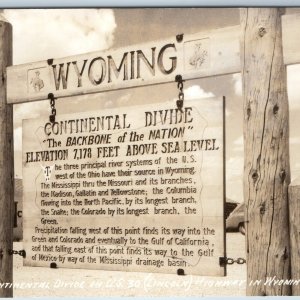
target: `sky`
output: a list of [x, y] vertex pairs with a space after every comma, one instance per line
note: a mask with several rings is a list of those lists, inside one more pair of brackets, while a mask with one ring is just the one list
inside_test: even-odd
[[[1, 15], [13, 25], [13, 60], [15, 65], [52, 58], [56, 58], [83, 53], [111, 49], [163, 39], [182, 33], [190, 34], [239, 24], [239, 10], [235, 8], [185, 8], [151, 9], [63, 9], [52, 10], [48, 9], [10, 10], [3, 10]], [[185, 100], [214, 96], [226, 96], [226, 173], [227, 197], [239, 202], [243, 201], [242, 191], [243, 173], [243, 138], [242, 87], [240, 73], [202, 79], [189, 80], [184, 83]], [[62, 114], [93, 110], [107, 109], [116, 107], [165, 102], [176, 98], [178, 93], [176, 83], [155, 86], [129, 89], [57, 100], [57, 112]], [[300, 65], [288, 66], [288, 87], [290, 110], [290, 147], [292, 179], [300, 176], [300, 131], [297, 121], [300, 111]], [[48, 100], [29, 103], [14, 105], [15, 177], [22, 178], [22, 120], [25, 119], [49, 116], [50, 106]], [[286, 13], [299, 13], [299, 9], [288, 9]]]

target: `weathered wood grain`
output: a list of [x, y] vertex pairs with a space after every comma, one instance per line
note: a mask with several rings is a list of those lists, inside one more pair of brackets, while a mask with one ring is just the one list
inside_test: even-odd
[[[13, 245], [13, 205], [14, 201], [13, 192], [13, 110], [12, 105], [7, 105], [6, 100], [6, 67], [12, 63], [12, 28], [10, 24], [0, 20], [0, 69], [1, 73], [0, 88], [0, 251], [3, 253], [0, 256], [0, 283], [5, 282], [12, 282], [13, 278], [13, 260], [12, 256], [8, 255], [8, 249], [12, 249]], [[13, 290], [9, 288], [0, 288], [0, 297], [12, 297], [13, 293]]]
[[[289, 216], [290, 236], [291, 258], [291, 278], [295, 280], [299, 280], [300, 276], [300, 179], [298, 178], [297, 180], [293, 181], [289, 187]], [[293, 296], [300, 296], [300, 285], [298, 284], [296, 285], [292, 285], [292, 292]]]
[[[53, 93], [57, 97], [66, 97], [126, 88], [172, 82], [177, 74], [181, 74], [184, 79], [190, 79], [229, 74], [241, 72], [239, 46], [240, 26], [234, 26], [184, 36], [182, 41], [178, 42], [175, 36], [166, 40], [103, 51], [89, 53], [54, 59], [49, 66], [47, 61], [34, 62], [8, 67], [8, 103], [20, 103], [47, 99], [49, 93]], [[283, 55], [285, 64], [291, 64], [300, 63], [300, 40], [299, 36], [300, 14], [282, 16], [282, 23]], [[65, 76], [68, 61], [69, 63], [69, 70], [67, 87], [62, 89], [62, 81], [58, 90], [55, 83], [52, 65], [56, 66], [57, 77], [59, 73], [59, 64], [65, 64]], [[111, 69], [111, 81], [108, 83], [108, 64], [105, 71], [101, 69], [101, 64], [107, 63], [109, 55], [117, 67], [121, 66], [120, 73], [116, 79], [114, 73]], [[177, 58], [176, 67], [171, 73], [164, 74], [157, 68], [161, 62], [169, 71], [172, 63], [168, 61], [170, 56]], [[89, 66], [93, 59], [97, 60], [95, 69], [91, 76], [99, 79], [103, 75], [103, 81], [97, 84], [91, 82], [88, 75]], [[173, 51], [166, 52], [160, 63], [157, 57], [162, 47], [168, 44], [174, 45]], [[140, 52], [140, 76], [138, 76], [137, 51], [142, 51], [148, 61], [148, 67]], [[127, 52], [127, 71], [122, 67], [123, 54]], [[83, 72], [79, 82], [76, 73], [76, 66], [72, 63], [77, 61], [77, 72]], [[35, 90], [33, 84], [40, 79], [44, 82]], [[154, 63], [152, 59], [152, 48], [156, 48]], [[88, 61], [83, 69], [84, 60]], [[154, 66], [152, 72], [150, 65]], [[103, 58], [100, 63], [99, 57]]]
[[[279, 9], [273, 8], [246, 8], [241, 10], [240, 14], [243, 34], [241, 40], [241, 58], [243, 82], [244, 104], [244, 130], [245, 152], [244, 175], [244, 198], [246, 206], [245, 212], [247, 236], [246, 242], [247, 256], [247, 295], [288, 295], [292, 292], [289, 285], [263, 285], [268, 277], [276, 276], [277, 279], [288, 279], [290, 275], [290, 260], [288, 218], [288, 186], [290, 182], [289, 151], [289, 130], [288, 103], [286, 77], [286, 71], [283, 60], [282, 47], [281, 18]], [[251, 281], [261, 280], [260, 284], [251, 286]]]
[[[202, 32], [191, 35], [184, 35], [182, 42], [174, 36], [162, 41], [158, 41], [99, 52], [95, 52], [52, 60], [50, 66], [47, 61], [33, 62], [8, 68], [8, 103], [17, 103], [48, 99], [48, 94], [52, 93], [57, 97], [73, 96], [106, 91], [170, 82], [174, 82], [176, 75], [180, 74], [185, 79], [190, 79], [239, 72], [240, 68], [239, 47], [239, 40], [240, 26], [234, 26], [206, 32]], [[57, 81], [62, 63], [64, 68], [64, 76], [69, 79], [63, 83], [60, 76], [60, 84]], [[119, 74], [115, 74], [115, 67], [119, 68]], [[83, 74], [78, 78], [78, 73]]]

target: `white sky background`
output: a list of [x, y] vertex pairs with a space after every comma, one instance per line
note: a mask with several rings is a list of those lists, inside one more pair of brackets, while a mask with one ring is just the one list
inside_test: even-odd
[[[4, 10], [4, 17], [13, 25], [14, 37], [14, 64], [19, 64], [51, 58], [57, 58], [76, 54], [113, 48], [163, 39], [181, 33], [189, 34], [201, 31], [239, 24], [239, 9], [181, 9], [105, 9], [101, 10], [95, 9], [84, 10], [80, 9], [72, 10]], [[240, 74], [235, 74], [206, 79], [189, 81], [185, 82], [185, 99], [213, 96], [226, 96], [226, 117], [227, 187], [227, 197], [242, 202], [243, 150], [242, 125], [242, 99], [241, 78]], [[168, 101], [176, 98], [178, 93], [176, 83], [149, 87], [132, 89], [72, 98], [57, 101], [57, 113], [61, 114], [122, 106]], [[297, 121], [300, 111], [300, 65], [288, 67], [288, 81], [290, 108], [291, 164], [292, 178], [300, 177], [300, 131]], [[48, 100], [14, 106], [15, 177], [22, 178], [22, 119], [35, 118], [43, 116], [49, 116], [50, 106]], [[288, 13], [295, 12], [290, 9]]]

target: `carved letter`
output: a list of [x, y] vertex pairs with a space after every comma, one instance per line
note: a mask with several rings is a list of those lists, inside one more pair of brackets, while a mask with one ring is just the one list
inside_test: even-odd
[[67, 67], [66, 76], [65, 74], [64, 67], [64, 63], [59, 64], [59, 73], [57, 77], [57, 74], [56, 65], [52, 65], [53, 69], [54, 78], [56, 90], [59, 90], [60, 86], [60, 82], [62, 81], [62, 83], [63, 89], [67, 89], [67, 84], [69, 69], [70, 62], [67, 63]]
[[113, 56], [108, 56], [108, 82], [109, 84], [112, 80], [111, 79], [111, 69], [113, 69], [114, 73], [117, 79], [118, 77], [120, 72], [124, 64], [124, 75], [123, 80], [128, 80], [128, 73], [127, 66], [128, 68], [127, 58], [128, 52], [125, 52], [123, 56], [122, 60], [118, 68], [117, 68], [115, 63], [112, 57]]
[[84, 60], [84, 62], [82, 66], [81, 70], [80, 72], [77, 65], [77, 61], [73, 61], [72, 63], [74, 66], [75, 71], [78, 78], [78, 87], [82, 87], [82, 76], [87, 60]]
[[158, 58], [158, 64], [159, 68], [162, 73], [167, 75], [168, 74], [172, 73], [176, 68], [177, 64], [177, 57], [170, 57], [168, 58], [172, 61], [172, 65], [170, 69], [168, 70], [166, 70], [163, 64], [163, 56], [166, 49], [170, 48], [174, 48], [176, 51], [175, 45], [173, 44], [168, 44], [164, 46], [163, 46], [159, 53]]
[[[105, 60], [101, 57], [95, 57], [91, 62], [89, 66], [88, 72], [88, 76], [90, 81], [93, 85], [98, 85], [103, 82], [104, 78], [105, 80], [106, 72], [106, 65]], [[98, 81], [97, 79], [96, 81], [95, 76], [93, 73], [94, 73], [93, 68], [92, 68], [95, 61], [98, 61], [99, 59], [101, 66], [101, 76], [100, 76], [97, 74], [99, 77]]]
[[137, 50], [137, 78], [141, 78], [140, 73], [140, 59], [142, 59], [150, 71], [153, 76], [155, 75], [155, 51], [156, 47], [153, 47], [152, 50], [152, 64], [148, 61], [144, 54], [141, 50]]

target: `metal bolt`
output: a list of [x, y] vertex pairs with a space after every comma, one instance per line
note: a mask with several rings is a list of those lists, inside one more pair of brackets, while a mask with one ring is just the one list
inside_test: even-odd
[[182, 77], [179, 73], [177, 76], [176, 74], [175, 81], [178, 82], [182, 82]]
[[48, 99], [54, 99], [54, 94], [53, 93], [49, 93], [48, 95]]
[[178, 269], [177, 271], [177, 275], [181, 275], [181, 276], [185, 275], [184, 270], [182, 269]]
[[184, 34], [178, 34], [177, 36], [176, 34], [176, 39], [178, 43], [182, 42], [183, 40], [183, 38]]
[[48, 59], [47, 62], [49, 66], [53, 64], [53, 59]]

